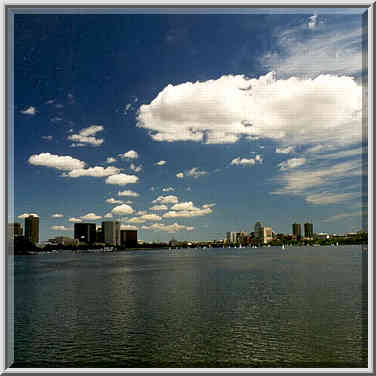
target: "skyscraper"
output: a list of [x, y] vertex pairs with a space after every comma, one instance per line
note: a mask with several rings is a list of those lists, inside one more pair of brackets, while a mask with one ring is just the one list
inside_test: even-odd
[[295, 223], [293, 223], [292, 227], [293, 235], [296, 236], [296, 239], [301, 239], [301, 233], [302, 235], [301, 228], [301, 224]]
[[35, 244], [39, 242], [39, 217], [38, 217], [31, 215], [25, 218], [25, 239]]
[[105, 221], [107, 222], [102, 222], [102, 231], [103, 235], [104, 243], [115, 246], [119, 246], [120, 244], [120, 222], [116, 221]]
[[74, 239], [78, 239], [80, 243], [81, 242], [84, 243], [91, 244], [96, 242], [96, 224], [94, 223], [75, 223], [74, 226]]
[[259, 221], [260, 222], [256, 222], [254, 229], [255, 231], [255, 235], [256, 239], [261, 240], [263, 239], [264, 233], [264, 223]]
[[313, 236], [313, 224], [309, 222], [308, 222], [304, 224], [304, 236], [307, 238], [312, 238]]

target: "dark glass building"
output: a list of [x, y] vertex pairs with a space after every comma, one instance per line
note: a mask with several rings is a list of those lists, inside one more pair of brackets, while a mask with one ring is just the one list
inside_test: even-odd
[[301, 239], [302, 233], [301, 228], [301, 224], [295, 223], [292, 226], [292, 230], [293, 234], [296, 238], [297, 239]]
[[38, 217], [31, 215], [25, 218], [25, 239], [35, 244], [39, 242], [39, 217]]
[[94, 223], [75, 223], [74, 226], [74, 239], [78, 239], [79, 241], [84, 243], [91, 244], [96, 242], [96, 224]]
[[122, 230], [120, 231], [121, 241], [121, 245], [127, 247], [136, 247], [138, 243], [137, 240], [137, 230]]
[[305, 237], [310, 238], [314, 237], [313, 236], [313, 224], [308, 222], [304, 224], [304, 231]]

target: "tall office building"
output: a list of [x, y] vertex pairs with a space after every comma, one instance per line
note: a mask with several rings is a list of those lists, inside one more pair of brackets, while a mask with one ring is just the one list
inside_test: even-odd
[[273, 239], [273, 236], [272, 227], [264, 227], [263, 236], [263, 243], [266, 244], [270, 243]]
[[304, 236], [307, 238], [313, 238], [313, 224], [309, 222], [308, 222], [304, 224]]
[[228, 232], [227, 231], [226, 236], [227, 243], [236, 243], [237, 239], [237, 233], [235, 232]]
[[35, 244], [39, 242], [39, 217], [38, 217], [31, 215], [25, 218], [25, 239]]
[[119, 246], [120, 244], [120, 222], [116, 221], [105, 221], [107, 222], [102, 222], [102, 231], [103, 235], [104, 243], [115, 246]]
[[256, 239], [261, 240], [263, 239], [264, 233], [264, 223], [259, 221], [260, 222], [256, 222], [254, 229], [255, 231], [255, 235]]
[[74, 239], [78, 239], [80, 243], [84, 243], [91, 244], [96, 242], [96, 224], [94, 223], [75, 223], [74, 226]]
[[121, 235], [121, 244], [122, 246], [131, 247], [136, 247], [138, 243], [137, 240], [137, 230], [122, 230], [120, 231]]
[[295, 223], [293, 223], [292, 228], [293, 235], [296, 236], [296, 239], [301, 239], [302, 232], [301, 229], [301, 224]]

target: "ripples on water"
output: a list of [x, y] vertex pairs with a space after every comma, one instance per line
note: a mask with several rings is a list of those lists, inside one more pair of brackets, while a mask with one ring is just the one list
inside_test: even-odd
[[112, 253], [74, 254], [70, 252], [37, 256], [16, 256], [15, 261], [15, 367], [207, 367], [367, 367], [366, 308], [365, 299], [367, 280], [362, 277], [362, 266], [366, 267], [366, 260], [360, 246], [341, 247], [303, 247], [289, 248], [287, 252], [275, 247], [259, 249], [156, 250]]

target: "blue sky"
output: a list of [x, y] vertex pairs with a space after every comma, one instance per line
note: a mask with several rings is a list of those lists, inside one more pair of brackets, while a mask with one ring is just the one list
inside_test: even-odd
[[40, 240], [60, 235], [73, 236], [73, 223], [80, 221], [100, 223], [104, 220], [121, 220], [123, 228], [138, 228], [140, 239], [147, 241], [221, 239], [229, 231], [252, 231], [256, 221], [260, 220], [277, 232], [291, 233], [291, 223], [312, 220], [315, 231], [341, 233], [360, 229], [363, 200], [361, 189], [362, 130], [362, 76], [361, 41], [362, 25], [360, 12], [338, 11], [335, 15], [320, 9], [293, 14], [269, 11], [263, 14], [15, 14], [14, 19], [14, 219], [21, 222], [26, 214], [34, 213], [40, 217]]

